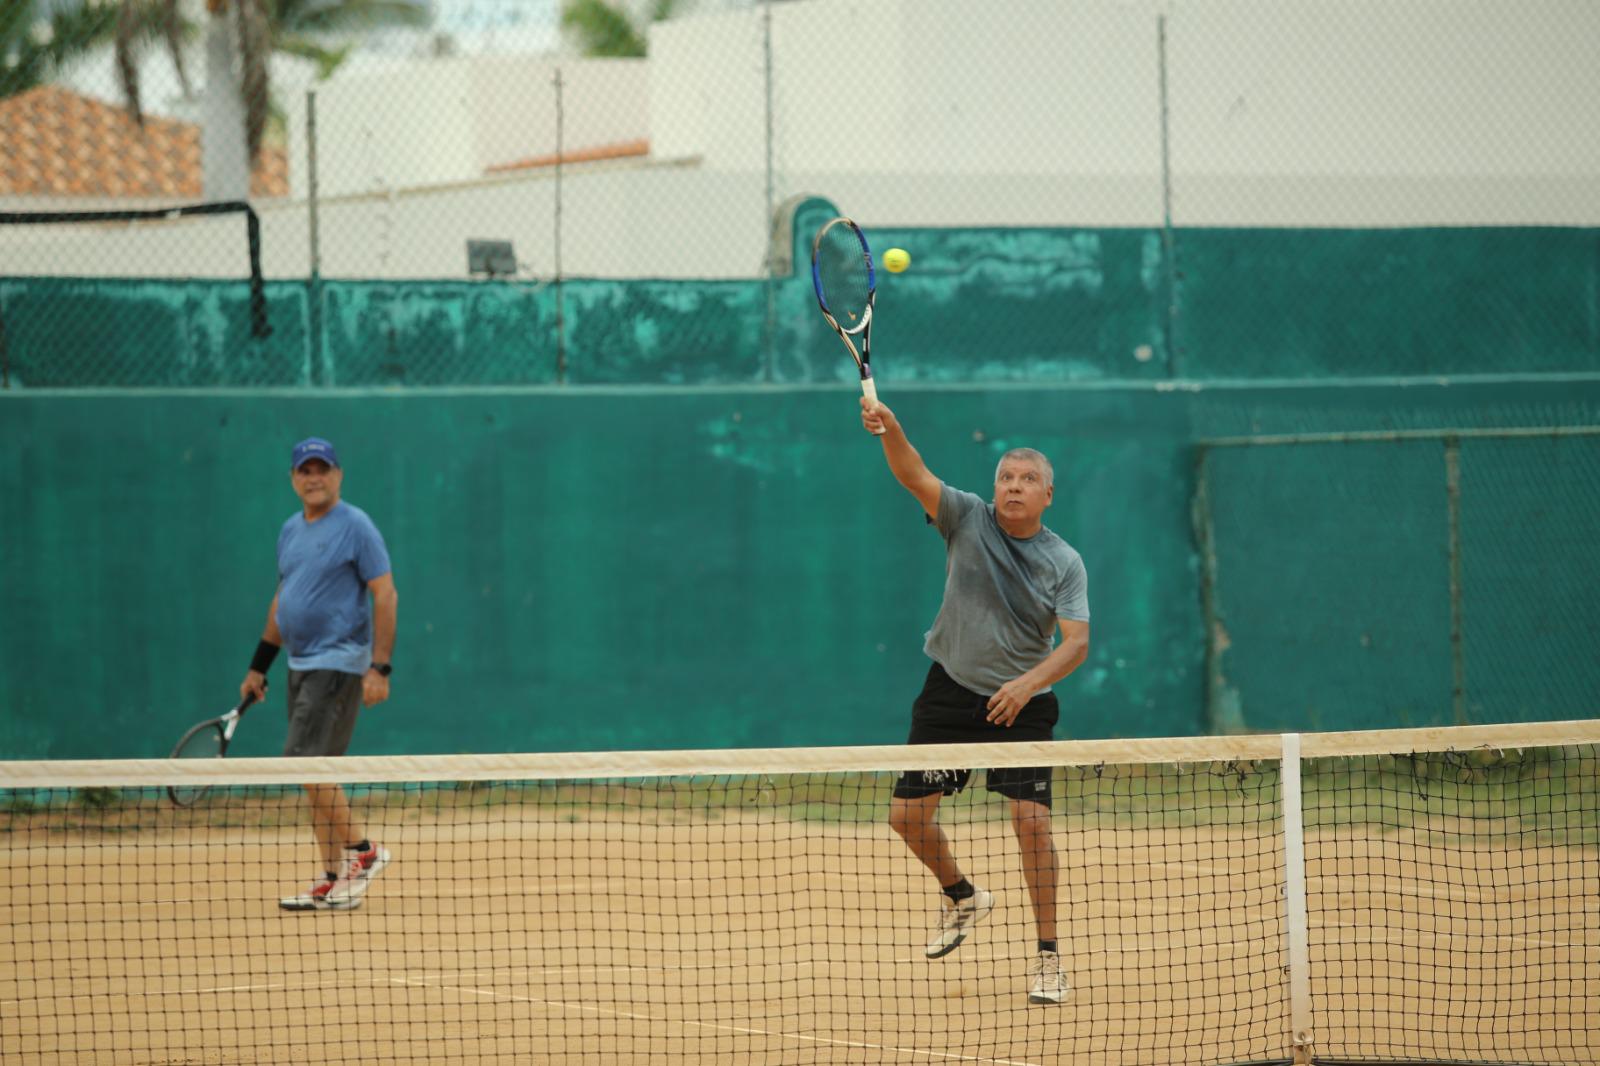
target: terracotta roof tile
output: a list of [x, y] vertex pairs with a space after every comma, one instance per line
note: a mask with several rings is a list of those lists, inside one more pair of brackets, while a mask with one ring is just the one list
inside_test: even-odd
[[[197, 200], [202, 196], [200, 128], [193, 124], [147, 115], [142, 131], [124, 109], [54, 86], [43, 86], [0, 101], [0, 195], [167, 198]], [[289, 194], [287, 154], [280, 148], [267, 147], [258, 162], [251, 183], [253, 197], [280, 197]]]
[[496, 174], [554, 166], [558, 162], [566, 164], [648, 156], [649, 152], [649, 139], [638, 139], [591, 147], [571, 150], [558, 156], [554, 154], [532, 157], [485, 167], [486, 174]]

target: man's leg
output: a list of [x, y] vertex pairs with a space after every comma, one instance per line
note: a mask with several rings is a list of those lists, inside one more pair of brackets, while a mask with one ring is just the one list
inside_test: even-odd
[[894, 797], [891, 802], [890, 825], [905, 841], [917, 858], [933, 873], [942, 889], [960, 882], [963, 876], [951, 850], [948, 839], [937, 821], [937, 809], [944, 795], [940, 791], [930, 795], [913, 798]]
[[343, 849], [361, 843], [365, 838], [354, 824], [348, 798], [339, 784], [312, 784], [304, 786], [310, 801], [313, 827], [326, 872], [337, 872], [341, 869]]
[[892, 797], [890, 823], [918, 858], [937, 879], [943, 894], [941, 915], [925, 948], [926, 958], [939, 958], [951, 952], [962, 943], [973, 927], [991, 912], [994, 901], [993, 894], [968, 882], [962, 874], [945, 835], [936, 818], [938, 806], [943, 797], [942, 789], [929, 795]]
[[1061, 966], [1056, 927], [1056, 899], [1058, 887], [1058, 861], [1052, 835], [1049, 806], [1034, 801], [1012, 799], [1011, 804], [1012, 826], [1021, 847], [1024, 875], [1035, 914], [1040, 949], [1030, 967], [1031, 984], [1028, 1001], [1035, 1004], [1058, 1004], [1064, 1002], [1071, 989]]
[[1035, 914], [1039, 940], [1049, 942], [1056, 941], [1056, 902], [1058, 879], [1058, 861], [1053, 840], [1050, 809], [1043, 804], [1027, 800], [1011, 800], [1012, 826], [1021, 847], [1023, 872]]
[[347, 796], [341, 786], [336, 784], [304, 785], [311, 802], [313, 823], [321, 853], [329, 871], [337, 871], [338, 877], [324, 897], [323, 904], [332, 909], [355, 909], [373, 880], [383, 871], [391, 858], [387, 849], [368, 840], [353, 817]]
[[[361, 896], [390, 860], [387, 850], [369, 842], [354, 818], [345, 790], [339, 784], [304, 784], [311, 812], [311, 821], [325, 877], [297, 895], [279, 901], [285, 910], [350, 909], [360, 905]], [[343, 755], [348, 748], [360, 707], [361, 676], [330, 670], [292, 671], [288, 673], [289, 727], [284, 752], [285, 756]]]

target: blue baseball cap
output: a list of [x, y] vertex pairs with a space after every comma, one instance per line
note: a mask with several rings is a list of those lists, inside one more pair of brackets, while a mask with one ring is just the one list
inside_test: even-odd
[[312, 459], [321, 459], [331, 467], [339, 467], [340, 465], [333, 445], [325, 439], [313, 437], [301, 441], [293, 446], [291, 469], [297, 471], [306, 462]]

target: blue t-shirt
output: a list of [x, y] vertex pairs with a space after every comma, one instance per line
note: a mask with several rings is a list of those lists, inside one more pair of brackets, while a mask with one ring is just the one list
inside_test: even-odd
[[309, 523], [301, 511], [293, 515], [283, 524], [277, 544], [279, 584], [276, 621], [294, 671], [325, 669], [363, 675], [371, 663], [372, 612], [367, 583], [392, 571], [382, 536], [365, 511], [341, 501], [319, 519]]

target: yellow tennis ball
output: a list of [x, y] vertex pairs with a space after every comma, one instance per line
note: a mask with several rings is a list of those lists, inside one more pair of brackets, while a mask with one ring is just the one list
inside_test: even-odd
[[900, 248], [891, 248], [884, 254], [883, 263], [886, 269], [893, 273], [900, 273], [909, 267], [911, 260], [909, 253]]

